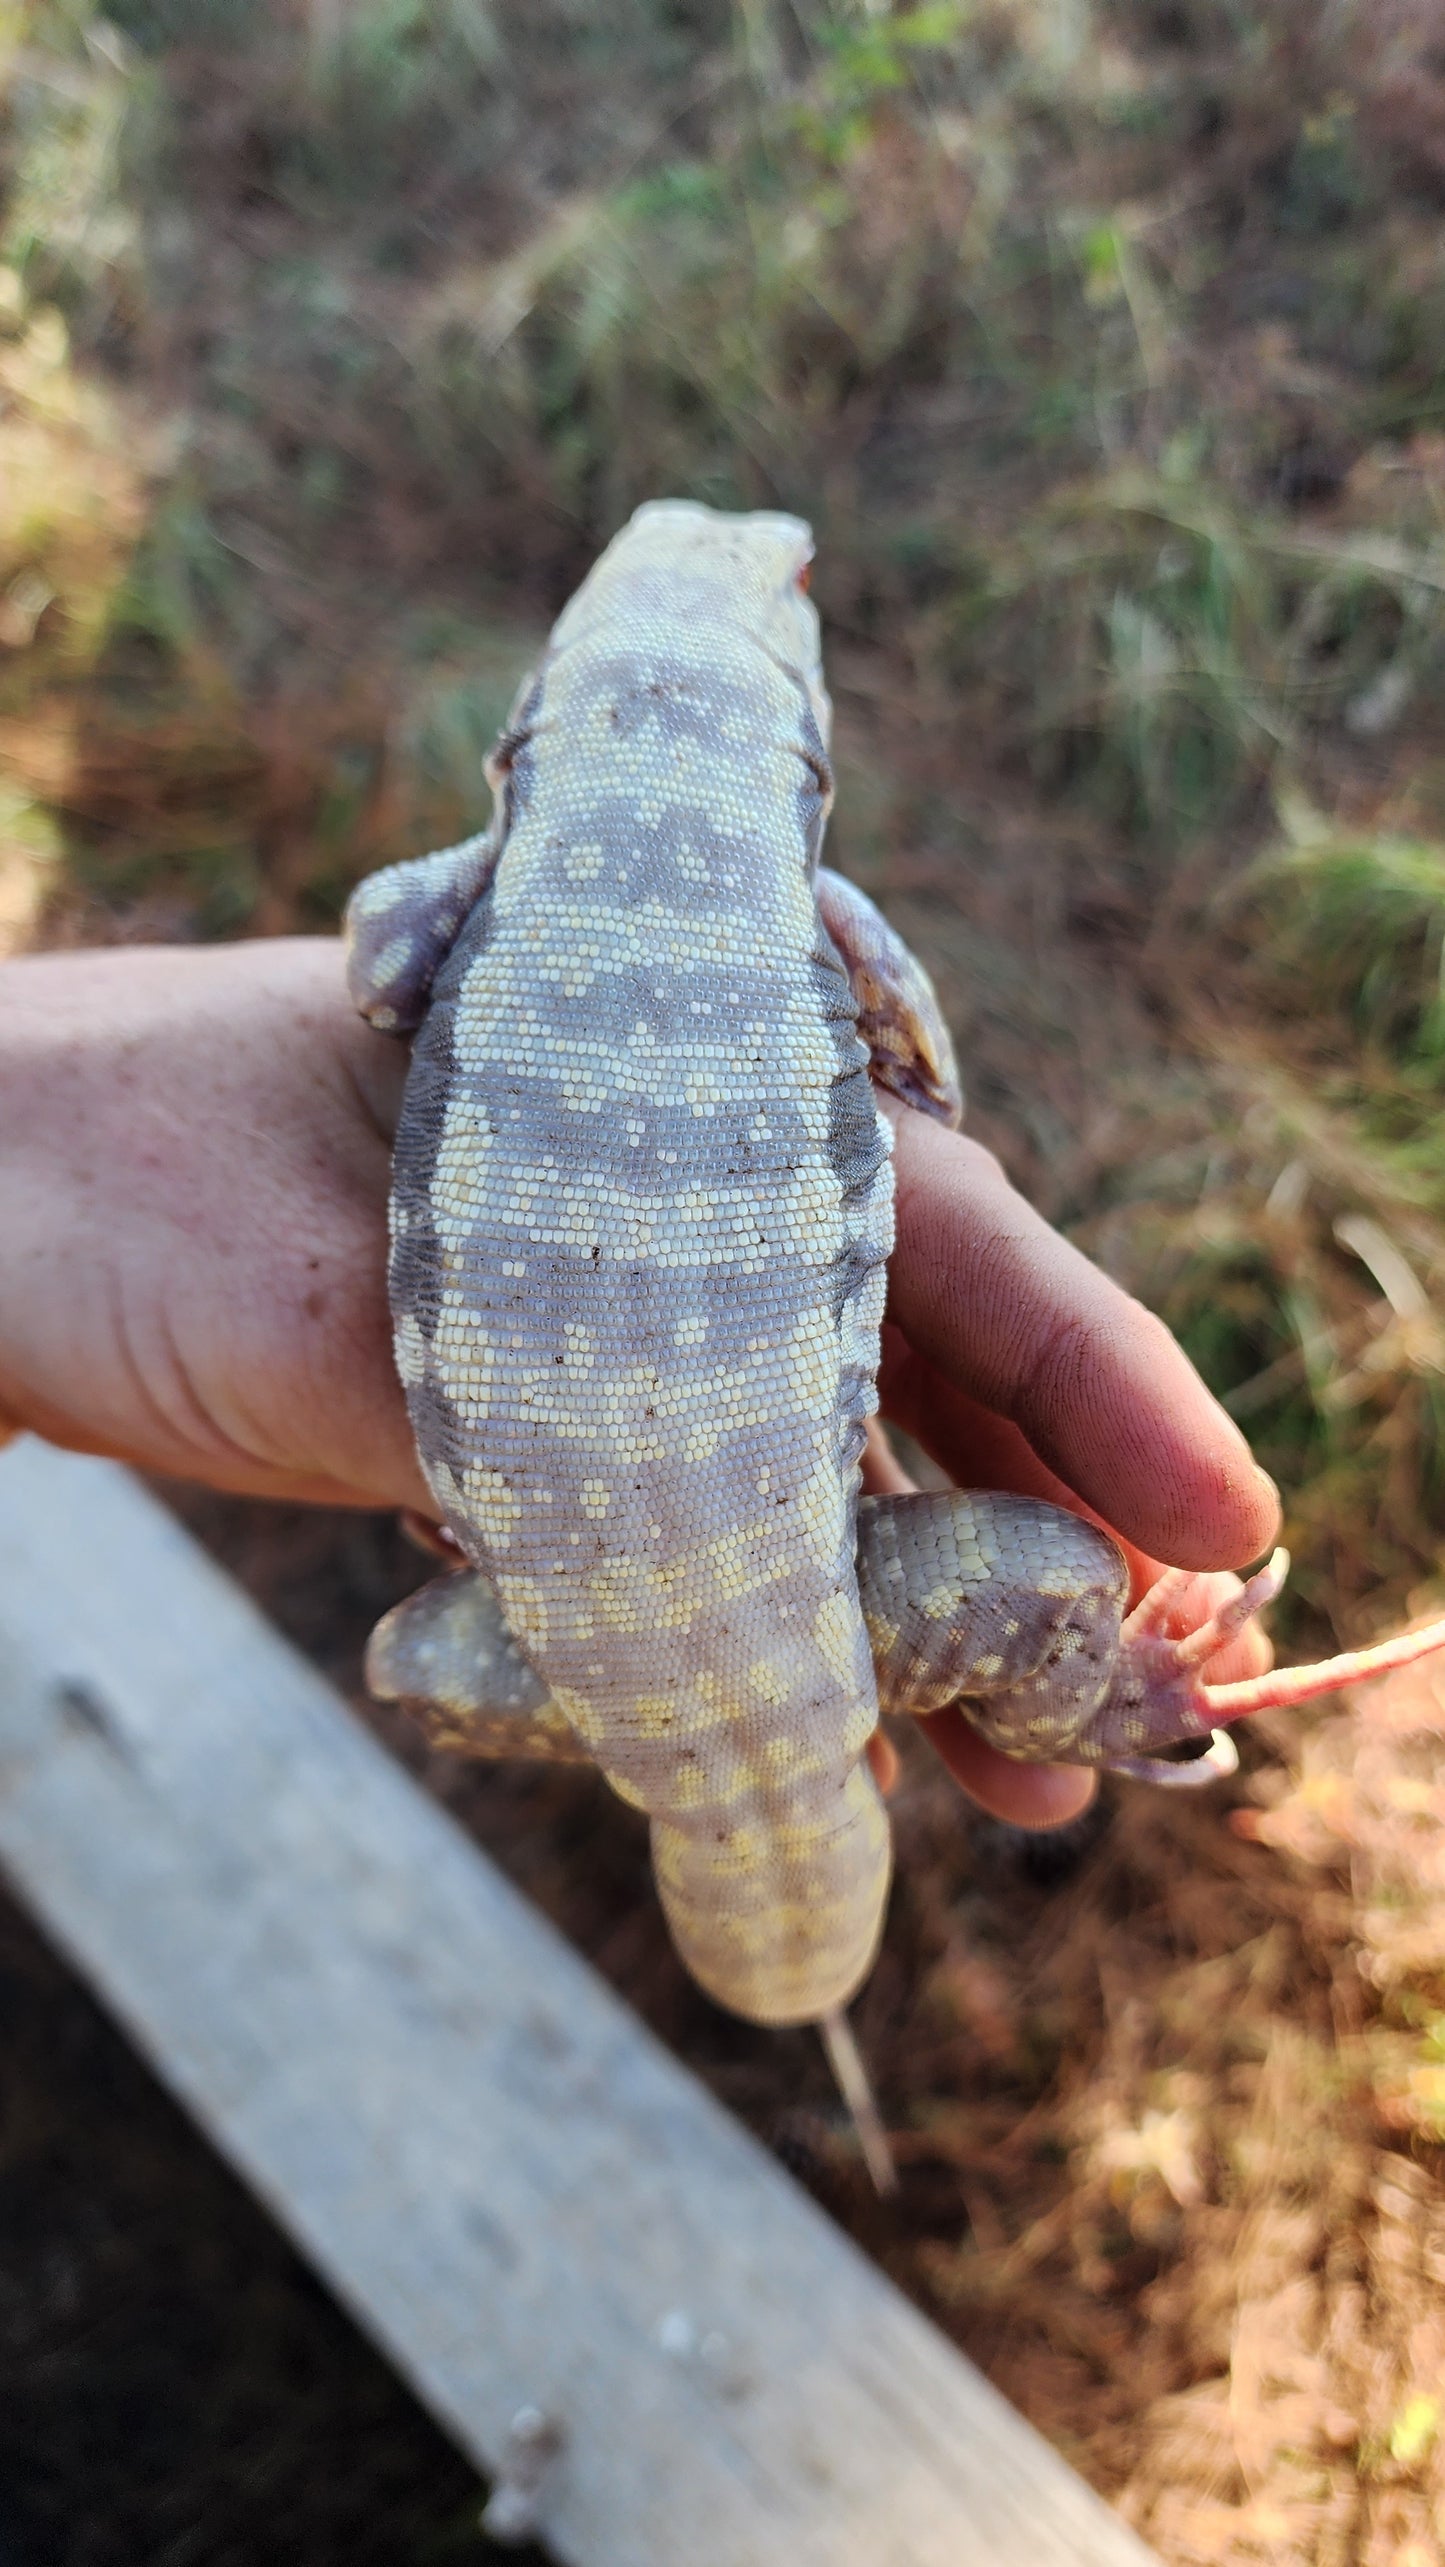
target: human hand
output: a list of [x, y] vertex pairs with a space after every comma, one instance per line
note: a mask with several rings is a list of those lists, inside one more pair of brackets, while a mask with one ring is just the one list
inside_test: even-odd
[[384, 1284], [390, 1144], [407, 1064], [401, 1047], [369, 1030], [347, 1004], [338, 945], [300, 939], [211, 948], [132, 948], [23, 959], [0, 970], [0, 1413], [55, 1442], [228, 1490], [278, 1499], [431, 1509], [392, 1360]]
[[[882, 1099], [895, 1127], [897, 1221], [880, 1384], [882, 1408], [960, 1485], [1037, 1496], [1094, 1518], [1125, 1550], [1136, 1601], [1168, 1564], [1199, 1573], [1172, 1598], [1163, 1629], [1190, 1632], [1240, 1588], [1233, 1569], [1272, 1548], [1280, 1521], [1276, 1489], [1164, 1325], [1067, 1243], [1016, 1193], [993, 1155], [970, 1138]], [[1002, 1756], [955, 1708], [922, 1724], [957, 1780], [993, 1814], [1031, 1828], [1067, 1823], [1093, 1799], [1098, 1777], [1078, 1765], [1027, 1766]], [[1206, 1665], [1211, 1683], [1260, 1673], [1272, 1660], [1266, 1637], [1252, 1624]], [[865, 1474], [876, 1491], [912, 1485], [876, 1435]]]
[[[355, 1017], [344, 993], [339, 947], [319, 939], [200, 949], [131, 949], [27, 959], [0, 971], [0, 1415], [57, 1442], [232, 1491], [291, 1500], [432, 1510], [392, 1361], [385, 1293], [385, 1205], [406, 1054]], [[1142, 1584], [1160, 1559], [1219, 1572], [1268, 1548], [1276, 1519], [1274, 1493], [1168, 1333], [1033, 1214], [978, 1145], [906, 1111], [896, 1116], [899, 1217], [883, 1375], [884, 1406], [956, 1479], [1080, 1504], [1123, 1537]], [[958, 1779], [988, 1807], [1022, 1825], [1055, 1825], [1086, 1804], [1094, 1778], [1074, 1767], [1026, 1767], [998, 1756], [954, 1713], [926, 1724]], [[1263, 1662], [1263, 1643], [1248, 1634], [1210, 1676], [1242, 1674]], [[876, 1443], [870, 1484], [899, 1485], [896, 1467]]]

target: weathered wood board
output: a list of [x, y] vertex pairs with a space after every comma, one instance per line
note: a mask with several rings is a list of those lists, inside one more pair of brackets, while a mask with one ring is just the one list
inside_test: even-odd
[[823, 2216], [372, 1741], [333, 1693], [156, 1503], [119, 1469], [22, 1441], [0, 1458], [0, 1863], [177, 2094], [466, 2452], [494, 2466], [515, 2410], [534, 2403], [566, 2434], [540, 2507], [546, 2541], [572, 2567], [1048, 2567], [1143, 2567], [1148, 2554], [1050, 2450]]

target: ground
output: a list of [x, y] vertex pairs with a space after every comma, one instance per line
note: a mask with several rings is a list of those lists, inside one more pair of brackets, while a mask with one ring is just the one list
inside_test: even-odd
[[[837, 853], [933, 967], [961, 1043], [971, 1119], [1037, 1203], [1174, 1323], [1285, 1489], [1296, 1568], [1285, 1649], [1353, 1642], [1441, 1599], [1445, 1076], [1445, 540], [1445, 63], [1427, 6], [992, 0], [894, 10], [856, 0], [619, 0], [492, 15], [476, 0], [48, 1], [0, 15], [9, 73], [0, 164], [0, 932], [11, 945], [329, 929], [358, 873], [477, 823], [479, 758], [536, 641], [599, 543], [638, 498], [664, 491], [807, 510], [839, 716]], [[1258, 1723], [1237, 1785], [1184, 1805], [1121, 1789], [1073, 1840], [1031, 1846], [962, 1812], [919, 1747], [896, 1800], [900, 1886], [859, 2022], [905, 2173], [896, 2214], [868, 2200], [812, 2041], [732, 2025], [685, 1983], [659, 1929], [636, 1822], [585, 1776], [475, 1772], [390, 1739], [667, 2037], [1175, 2566], [1440, 2567], [1445, 2506], [1445, 1709], [1427, 1678], [1316, 1715]], [[0, 2137], [8, 2538], [17, 2562], [435, 2560], [481, 2554], [465, 2475], [17, 1919], [3, 1941], [16, 2023]], [[355, 1697], [365, 1628], [420, 1567], [390, 1527], [170, 1493], [196, 1528]]]

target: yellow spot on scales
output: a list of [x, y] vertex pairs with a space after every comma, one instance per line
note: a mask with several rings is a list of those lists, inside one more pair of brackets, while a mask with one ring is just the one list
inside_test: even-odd
[[462, 1498], [483, 1539], [491, 1550], [506, 1551], [510, 1546], [513, 1533], [521, 1517], [521, 1502], [501, 1472], [478, 1461], [462, 1470], [460, 1485]]
[[[497, 1378], [497, 1346], [477, 1313], [450, 1287], [443, 1294], [433, 1337], [433, 1361], [447, 1396], [466, 1425], [480, 1426], [491, 1414]], [[398, 1367], [408, 1379], [398, 1347]]]
[[[549, 1638], [550, 1624], [547, 1602], [540, 1582], [533, 1577], [499, 1568], [496, 1583], [506, 1622], [515, 1638], [526, 1650], [545, 1650]], [[554, 1697], [568, 1719], [572, 1718], [571, 1710], [563, 1700], [561, 1687], [553, 1686]]]
[[717, 1796], [711, 1779], [696, 1765], [679, 1765], [671, 1776], [665, 1795], [669, 1812], [680, 1814], [691, 1813], [714, 1804]]
[[859, 1611], [856, 1599], [841, 1591], [826, 1599], [815, 1617], [814, 1635], [826, 1665], [840, 1686], [846, 1688], [856, 1683], [858, 1672], [858, 1641]]
[[635, 1698], [627, 1707], [626, 1726], [629, 1733], [645, 1739], [657, 1739], [667, 1735], [678, 1726], [678, 1707], [673, 1694], [660, 1693]]
[[776, 1777], [799, 1781], [823, 1773], [834, 1760], [823, 1752], [807, 1747], [801, 1739], [789, 1732], [765, 1740], [760, 1751], [759, 1767]]
[[379, 986], [398, 979], [406, 972], [412, 957], [412, 940], [408, 935], [402, 934], [388, 941], [371, 965], [371, 973], [374, 983]]
[[585, 1581], [602, 1627], [622, 1632], [686, 1631], [699, 1613], [722, 1602], [735, 1602], [793, 1576], [797, 1559], [791, 1542], [785, 1542], [773, 1518], [729, 1530], [668, 1559], [617, 1553], [595, 1567]]
[[809, 1550], [821, 1564], [836, 1574], [847, 1557], [849, 1527], [845, 1493], [835, 1461], [829, 1453], [823, 1457], [803, 1485], [792, 1513], [794, 1535], [801, 1533]]
[[403, 1383], [408, 1387], [416, 1387], [424, 1378], [427, 1359], [427, 1343], [423, 1332], [416, 1318], [408, 1312], [399, 1320], [395, 1328], [393, 1340], [396, 1367]]
[[606, 1728], [605, 1717], [591, 1698], [577, 1688], [553, 1684], [552, 1699], [572, 1730], [586, 1745], [595, 1750], [603, 1744]]

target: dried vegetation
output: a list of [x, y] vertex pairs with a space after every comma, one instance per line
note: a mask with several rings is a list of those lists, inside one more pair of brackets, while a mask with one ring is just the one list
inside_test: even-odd
[[[1350, 1641], [1439, 1598], [1445, 1465], [1445, 741], [1445, 49], [1427, 0], [923, 0], [543, 0], [523, 13], [446, 0], [15, 0], [0, 15], [6, 71], [0, 361], [0, 933], [12, 942], [326, 927], [359, 871], [475, 821], [480, 756], [534, 639], [606, 532], [649, 492], [802, 507], [815, 519], [839, 713], [841, 855], [934, 963], [963, 1040], [976, 1121], [1045, 1208], [1172, 1320], [1287, 1491], [1297, 1568], [1289, 1640]], [[810, 2060], [786, 2043], [763, 2062], [681, 1989], [643, 1901], [632, 1823], [573, 1783], [436, 1774], [480, 1830], [1172, 2561], [1438, 2567], [1445, 2554], [1445, 1832], [1439, 1695], [1422, 1678], [1314, 1722], [1264, 1724], [1231, 1816], [1129, 1796], [1054, 1866], [975, 1826], [914, 1756], [899, 1800], [902, 1880], [886, 1958], [862, 2012], [909, 2177], [896, 2227], [858, 2202]], [[276, 1596], [269, 1536], [225, 1511], [206, 1520]]]

